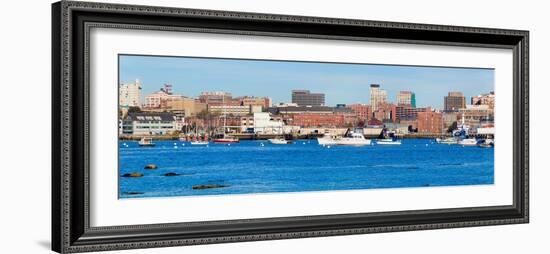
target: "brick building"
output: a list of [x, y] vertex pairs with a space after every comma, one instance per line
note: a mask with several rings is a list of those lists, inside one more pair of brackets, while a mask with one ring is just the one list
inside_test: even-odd
[[332, 114], [334, 113], [329, 114], [309, 113], [305, 113], [301, 114], [297, 114], [293, 116], [293, 125], [304, 127], [315, 127], [319, 126], [330, 127], [340, 127], [345, 125], [345, 118], [343, 114]]
[[424, 112], [418, 112], [417, 117], [417, 124], [418, 132], [421, 133], [442, 133], [443, 129], [443, 125], [442, 114], [438, 112], [426, 111]]

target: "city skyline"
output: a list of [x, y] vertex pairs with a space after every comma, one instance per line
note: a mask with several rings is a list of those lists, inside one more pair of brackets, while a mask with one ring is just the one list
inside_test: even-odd
[[142, 84], [142, 96], [158, 91], [165, 83], [172, 84], [174, 93], [196, 98], [204, 91], [225, 91], [237, 96], [269, 96], [274, 103], [291, 102], [291, 91], [299, 89], [326, 94], [326, 105], [363, 103], [370, 104], [370, 84], [380, 84], [381, 88], [387, 91], [389, 102], [396, 103], [398, 91], [411, 91], [415, 93], [418, 108], [429, 106], [443, 110], [443, 98], [450, 91], [461, 91], [466, 98], [494, 91], [494, 69], [486, 69], [412, 66], [303, 62], [248, 60], [204, 58], [146, 56], [120, 55], [119, 76], [119, 83], [129, 83], [139, 79]]

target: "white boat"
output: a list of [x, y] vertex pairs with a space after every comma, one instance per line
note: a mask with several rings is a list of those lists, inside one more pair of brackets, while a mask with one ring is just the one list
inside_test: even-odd
[[463, 139], [459, 141], [458, 142], [459, 145], [468, 146], [477, 146], [478, 142], [477, 139], [473, 138], [465, 138], [467, 139]]
[[191, 141], [190, 144], [193, 145], [207, 145], [210, 143], [207, 141]]
[[362, 146], [369, 145], [371, 144], [371, 140], [365, 138], [363, 134], [353, 132], [348, 135], [344, 137], [336, 138], [335, 141], [336, 141], [335, 145], [352, 146]]
[[155, 143], [153, 143], [153, 139], [150, 137], [144, 137], [138, 142], [139, 146], [155, 146]]
[[440, 138], [436, 138], [436, 142], [439, 144], [456, 144], [458, 143], [458, 139], [454, 137], [450, 137], [442, 139]]
[[485, 140], [477, 145], [480, 147], [485, 148], [489, 148], [494, 147], [494, 140], [492, 139], [485, 139]]
[[395, 140], [391, 138], [386, 138], [388, 139], [381, 139], [377, 140], [376, 144], [379, 145], [401, 145], [401, 141], [399, 140]]
[[283, 138], [274, 138], [272, 139], [268, 139], [268, 141], [272, 144], [279, 144], [277, 145], [284, 144], [293, 144], [293, 142], [285, 139]]
[[324, 135], [323, 137], [319, 138], [317, 138], [318, 144], [321, 145], [325, 146], [328, 145], [335, 145], [336, 143], [336, 138], [328, 135]]

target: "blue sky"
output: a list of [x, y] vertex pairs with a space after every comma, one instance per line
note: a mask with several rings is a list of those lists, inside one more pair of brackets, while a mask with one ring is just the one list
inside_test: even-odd
[[326, 93], [326, 105], [361, 103], [370, 103], [369, 84], [378, 84], [388, 92], [389, 101], [395, 102], [398, 91], [411, 91], [415, 93], [418, 107], [431, 106], [439, 109], [443, 108], [443, 97], [450, 91], [462, 91], [469, 101], [471, 96], [494, 91], [494, 70], [488, 69], [429, 67], [359, 64], [343, 64], [308, 62], [268, 61], [178, 57], [120, 55], [119, 83], [131, 82], [138, 78], [142, 83], [142, 97], [158, 90], [166, 83], [172, 84], [174, 93], [194, 97], [198, 96], [202, 91], [229, 91], [235, 96], [270, 96], [274, 103], [291, 101], [291, 90], [302, 89]]

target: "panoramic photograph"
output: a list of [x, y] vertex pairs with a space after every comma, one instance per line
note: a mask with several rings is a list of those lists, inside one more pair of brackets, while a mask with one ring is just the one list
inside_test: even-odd
[[119, 55], [118, 162], [119, 199], [211, 195], [256, 194], [325, 191], [346, 191], [391, 188], [434, 188], [445, 186], [494, 185], [495, 109], [494, 69], [462, 67], [389, 65], [361, 63], [340, 63], [275, 60], [233, 59], [173, 56]]

